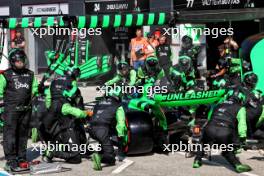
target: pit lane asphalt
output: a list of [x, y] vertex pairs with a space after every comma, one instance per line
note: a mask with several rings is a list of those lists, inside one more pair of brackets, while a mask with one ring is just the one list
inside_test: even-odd
[[[52, 174], [47, 174], [45, 175], [58, 176], [107, 176], [111, 175], [134, 176], [213, 176], [233, 176], [237, 175], [242, 176], [264, 176], [264, 156], [257, 151], [244, 151], [238, 155], [242, 162], [250, 165], [253, 169], [253, 171], [247, 173], [239, 174], [235, 173], [228, 163], [225, 161], [221, 155], [212, 155], [212, 161], [204, 160], [203, 163], [204, 163], [202, 167], [198, 169], [193, 169], [192, 166], [193, 158], [185, 158], [184, 153], [181, 152], [171, 153], [167, 156], [162, 154], [150, 154], [142, 156], [130, 156], [126, 158], [125, 162], [117, 162], [116, 166], [108, 167], [103, 167], [103, 171], [94, 171], [92, 168], [92, 164], [91, 160], [87, 159], [83, 159], [83, 163], [75, 165], [71, 164], [65, 164], [64, 162], [60, 162], [64, 168], [65, 167], [72, 168], [72, 170], [67, 172]], [[86, 102], [93, 101], [95, 97], [100, 95], [100, 93], [96, 92], [95, 87], [90, 87], [86, 88], [81, 88], [82, 93]], [[0, 146], [0, 168], [3, 168], [5, 163], [3, 149], [1, 144]], [[39, 153], [33, 152], [29, 148], [28, 153], [29, 158], [35, 158], [41, 160]], [[30, 139], [29, 141], [28, 148], [32, 147]], [[0, 140], [2, 141], [2, 136], [0, 136]]]

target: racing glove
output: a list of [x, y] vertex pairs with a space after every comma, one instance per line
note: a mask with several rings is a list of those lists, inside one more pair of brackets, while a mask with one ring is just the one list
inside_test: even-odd
[[76, 118], [86, 118], [87, 116], [87, 115], [86, 111], [84, 111], [78, 108], [73, 107], [68, 103], [64, 104], [63, 103], [62, 109], [62, 111], [61, 109], [63, 115], [71, 115], [75, 117]]

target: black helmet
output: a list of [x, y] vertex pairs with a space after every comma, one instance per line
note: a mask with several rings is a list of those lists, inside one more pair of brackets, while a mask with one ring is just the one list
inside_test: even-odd
[[179, 88], [181, 86], [182, 82], [182, 78], [181, 73], [176, 70], [172, 70], [170, 73], [170, 77], [171, 81], [172, 82], [175, 87], [176, 85], [176, 88]]
[[24, 67], [26, 62], [27, 57], [24, 51], [25, 50], [19, 49], [12, 49], [9, 53], [8, 57], [10, 64], [12, 68], [17, 69], [15, 66], [15, 62], [20, 61], [24, 63]]
[[152, 76], [153, 76], [157, 74], [159, 74], [159, 73], [161, 69], [159, 65], [158, 59], [155, 57], [148, 57], [146, 60], [145, 64], [147, 73]]
[[252, 72], [248, 72], [244, 74], [243, 78], [243, 82], [246, 87], [250, 89], [254, 89], [255, 88], [258, 81], [258, 76], [254, 73]]
[[72, 79], [76, 79], [80, 76], [81, 72], [79, 68], [70, 68], [65, 71], [65, 75], [71, 77]]
[[182, 37], [182, 47], [185, 49], [190, 49], [193, 45], [193, 40], [190, 36], [186, 35]]
[[118, 73], [124, 76], [128, 74], [129, 72], [129, 64], [126, 62], [119, 62], [117, 65], [117, 69]]
[[228, 64], [226, 60], [222, 58], [221, 57], [218, 61], [218, 65], [220, 69], [227, 68], [228, 66]]
[[187, 73], [191, 70], [192, 66], [192, 61], [190, 57], [185, 55], [183, 55], [179, 57], [179, 64], [181, 68], [182, 68], [185, 73]]

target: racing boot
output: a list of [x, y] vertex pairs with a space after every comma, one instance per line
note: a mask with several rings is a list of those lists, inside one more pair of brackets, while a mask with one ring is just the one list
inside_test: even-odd
[[202, 164], [201, 160], [199, 160], [195, 159], [193, 163], [193, 168], [199, 168], [203, 165]]
[[52, 158], [53, 160], [54, 155], [52, 151], [46, 150], [43, 156], [42, 155], [42, 159], [44, 162], [51, 163], [52, 163]]
[[19, 171], [18, 162], [15, 160], [8, 160], [6, 163], [5, 168], [4, 166], [5, 171], [10, 172], [15, 172]]
[[101, 161], [101, 156], [97, 153], [93, 153], [92, 155], [93, 169], [97, 171], [98, 171], [102, 170]]
[[235, 168], [236, 172], [240, 173], [244, 172], [248, 172], [252, 170], [252, 169], [249, 165], [243, 164], [237, 164], [239, 165], [235, 165]]

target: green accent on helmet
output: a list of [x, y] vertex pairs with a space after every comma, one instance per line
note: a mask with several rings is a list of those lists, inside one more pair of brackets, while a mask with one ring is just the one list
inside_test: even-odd
[[242, 80], [246, 87], [252, 90], [253, 88], [254, 90], [258, 82], [258, 77], [254, 72], [250, 71], [248, 72], [247, 72], [242, 76]]
[[191, 60], [191, 57], [190, 57], [186, 55], [181, 55], [183, 56], [179, 56], [179, 60], [182, 59], [187, 59]]
[[245, 77], [251, 74], [254, 74], [254, 72], [250, 71], [248, 72], [246, 72], [242, 77], [243, 82], [245, 78]]
[[11, 55], [15, 52], [22, 49], [17, 48], [14, 48], [10, 50], [8, 54], [8, 57], [9, 59]]
[[175, 84], [178, 86], [180, 86], [181, 83], [187, 83], [186, 77], [184, 73], [180, 72], [173, 68], [171, 68], [170, 71], [170, 76], [172, 80], [174, 83]]
[[17, 61], [22, 61], [25, 65], [27, 58], [27, 57], [24, 51], [25, 50], [23, 50], [19, 48], [13, 48], [15, 49], [11, 49], [10, 53], [9, 51], [8, 59], [12, 67], [13, 66], [15, 65], [13, 64]]
[[126, 69], [128, 72], [129, 70], [129, 64], [127, 62], [123, 61], [122, 61], [118, 63], [117, 66], [117, 70], [118, 74], [121, 74], [120, 71]]
[[147, 58], [146, 57], [146, 62], [152, 60], [158, 61], [158, 58], [156, 57], [151, 56]]
[[145, 64], [146, 70], [149, 76], [156, 76], [160, 73], [161, 69], [160, 65], [159, 67], [159, 62], [157, 58], [155, 57], [148, 57], [145, 62]]

